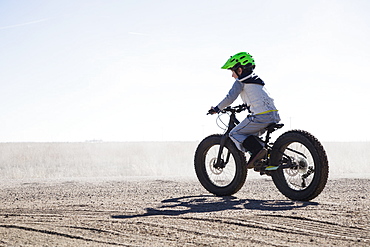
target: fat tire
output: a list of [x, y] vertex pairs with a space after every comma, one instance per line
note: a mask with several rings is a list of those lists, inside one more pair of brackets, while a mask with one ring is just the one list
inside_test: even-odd
[[221, 141], [222, 135], [215, 134], [207, 137], [201, 141], [196, 150], [194, 160], [194, 165], [195, 171], [199, 181], [206, 190], [213, 194], [217, 196], [229, 196], [234, 194], [239, 191], [244, 184], [246, 179], [247, 173], [247, 168], [246, 159], [243, 152], [240, 151], [230, 139], [227, 139], [224, 148], [229, 150], [235, 162], [236, 170], [235, 175], [233, 179], [228, 185], [223, 187], [215, 185], [210, 179], [207, 172], [206, 167], [206, 162], [205, 162], [207, 153], [212, 146], [219, 145]]
[[310, 184], [304, 190], [295, 190], [289, 187], [289, 186], [284, 175], [284, 169], [279, 169], [271, 173], [272, 178], [275, 185], [282, 194], [292, 200], [303, 201], [308, 201], [313, 199], [319, 195], [323, 191], [328, 179], [329, 167], [326, 152], [321, 144], [313, 135], [308, 132], [300, 130], [294, 130], [283, 133], [274, 143], [271, 155], [271, 162], [275, 164], [279, 163], [283, 155], [281, 154], [290, 143], [297, 142], [304, 145], [309, 150], [315, 165], [315, 171], [313, 174], [313, 178]]

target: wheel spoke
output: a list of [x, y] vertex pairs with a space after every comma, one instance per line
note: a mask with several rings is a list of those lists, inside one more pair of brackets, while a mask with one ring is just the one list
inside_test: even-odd
[[206, 155], [205, 161], [207, 174], [210, 180], [213, 184], [217, 186], [222, 187], [229, 185], [233, 180], [235, 176], [236, 170], [236, 166], [234, 158], [225, 146], [222, 154], [220, 158], [224, 161], [229, 161], [226, 163], [224, 163], [223, 167], [216, 167], [218, 151], [219, 151], [219, 145], [215, 145], [209, 149]]
[[294, 142], [289, 144], [284, 153], [289, 156], [293, 162], [294, 166], [291, 168], [284, 169], [284, 175], [289, 187], [295, 190], [302, 190], [306, 188], [310, 185], [313, 179], [314, 169], [315, 165], [314, 160], [310, 152], [307, 147], [302, 144], [298, 142]]

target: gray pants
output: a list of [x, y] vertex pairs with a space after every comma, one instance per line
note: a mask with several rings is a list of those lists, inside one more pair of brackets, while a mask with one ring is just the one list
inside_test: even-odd
[[251, 135], [260, 136], [265, 132], [264, 128], [266, 128], [269, 124], [274, 123], [279, 123], [280, 119], [278, 112], [274, 111], [269, 113], [258, 115], [248, 115], [242, 122], [232, 129], [229, 135], [232, 140], [236, 145], [238, 149], [244, 152], [246, 151], [242, 144], [247, 137]]

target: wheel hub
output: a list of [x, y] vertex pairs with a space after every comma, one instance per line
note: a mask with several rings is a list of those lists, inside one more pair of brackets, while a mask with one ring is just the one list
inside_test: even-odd
[[[216, 166], [217, 162], [217, 158], [215, 157], [216, 158], [212, 158], [209, 163], [209, 167], [212, 173], [216, 175], [218, 175], [222, 173], [223, 172], [223, 168], [219, 167]], [[222, 162], [223, 164], [223, 161]]]
[[298, 169], [300, 173], [306, 173], [308, 169], [308, 163], [306, 159], [305, 158], [301, 158], [298, 162]]

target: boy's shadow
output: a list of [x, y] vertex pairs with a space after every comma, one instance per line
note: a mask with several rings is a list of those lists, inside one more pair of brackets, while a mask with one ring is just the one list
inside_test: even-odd
[[197, 196], [187, 196], [176, 198], [167, 199], [162, 201], [162, 206], [155, 208], [145, 208], [146, 212], [142, 214], [130, 215], [112, 215], [111, 218], [116, 218], [123, 219], [141, 217], [160, 215], [165, 215], [176, 216], [191, 213], [200, 213], [215, 212], [229, 210], [241, 210], [245, 209], [267, 211], [283, 211], [310, 206], [311, 205], [316, 206], [319, 204], [315, 202], [305, 202], [286, 200], [263, 200], [243, 199], [239, 199], [236, 197], [230, 196], [220, 197], [216, 197], [212, 195], [201, 195]]

